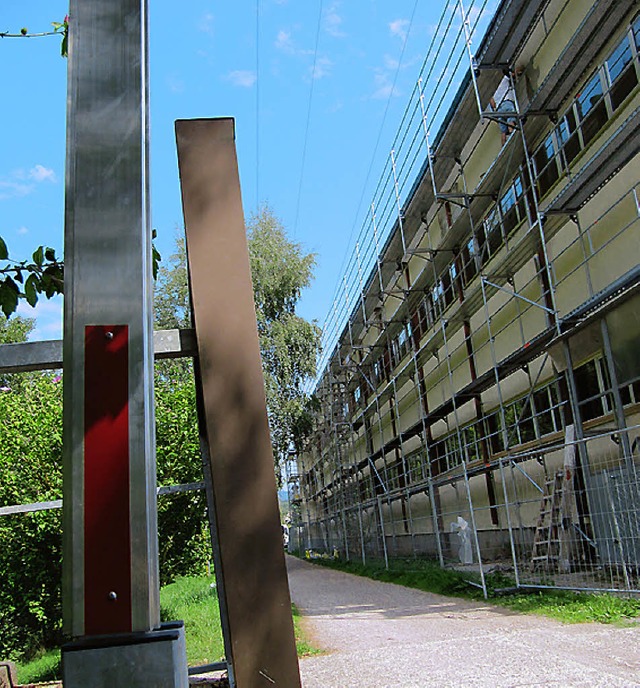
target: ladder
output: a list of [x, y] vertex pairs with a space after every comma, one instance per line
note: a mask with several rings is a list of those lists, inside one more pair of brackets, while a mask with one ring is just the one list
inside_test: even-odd
[[540, 511], [537, 522], [532, 547], [531, 562], [534, 567], [539, 566], [546, 568], [557, 565], [559, 557], [559, 533], [561, 514], [562, 489], [564, 476], [562, 471], [558, 471], [551, 479], [546, 479], [540, 506]]

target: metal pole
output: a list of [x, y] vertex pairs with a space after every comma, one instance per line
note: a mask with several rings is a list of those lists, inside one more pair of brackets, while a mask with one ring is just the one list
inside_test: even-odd
[[[500, 380], [498, 372], [494, 341], [491, 326], [491, 319], [489, 311], [484, 276], [480, 274], [481, 285], [488, 335], [489, 344], [491, 352], [499, 404], [502, 436], [505, 451], [509, 451], [509, 441], [504, 410], [504, 401], [502, 395]], [[520, 586], [518, 564], [509, 504], [508, 494], [502, 458], [499, 462], [501, 480], [503, 488], [504, 503], [507, 521], [510, 545], [514, 567], [514, 572], [516, 587]]]
[[406, 252], [406, 246], [404, 233], [402, 211], [400, 197], [395, 158], [395, 151], [392, 149], [390, 155], [391, 159], [394, 183], [394, 187], [396, 203], [398, 215], [398, 222], [403, 250], [403, 257]]
[[434, 172], [433, 162], [429, 137], [429, 132], [427, 122], [427, 115], [424, 103], [424, 94], [422, 88], [422, 77], [418, 81], [418, 88], [419, 86], [421, 112], [422, 116], [422, 121], [425, 139], [425, 143], [427, 152], [427, 158], [432, 184], [434, 198], [437, 198], [437, 190]]
[[459, 0], [459, 4], [465, 36], [465, 40], [470, 64], [470, 71], [478, 108], [478, 112], [482, 116], [483, 110], [477, 83], [476, 72], [476, 65], [475, 58], [472, 52], [471, 45], [471, 36], [468, 18], [465, 12], [462, 0]]
[[361, 548], [361, 553], [362, 561], [363, 565], [366, 565], [366, 558], [363, 527], [362, 521], [361, 504], [362, 503], [358, 503], [358, 517], [360, 538]]
[[[151, 233], [149, 213], [147, 0], [71, 0], [68, 75], [67, 150], [65, 205], [64, 431], [63, 502], [63, 619], [65, 631], [77, 641], [63, 646], [63, 677], [66, 688], [120, 686], [187, 687], [188, 679], [183, 628], [160, 629], [153, 384]], [[149, 634], [150, 643], [142, 644], [138, 634]]]
[[385, 562], [385, 568], [388, 569], [389, 568], [389, 564], [384, 525], [383, 513], [382, 510], [381, 499], [378, 495], [377, 500], [378, 511], [380, 523], [381, 538], [383, 547], [384, 558]]

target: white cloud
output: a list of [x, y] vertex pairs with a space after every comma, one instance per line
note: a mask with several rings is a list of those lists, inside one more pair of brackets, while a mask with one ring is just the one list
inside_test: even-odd
[[313, 54], [313, 50], [309, 50], [298, 47], [292, 37], [292, 32], [281, 28], [278, 32], [276, 40], [274, 44], [275, 47], [282, 52], [291, 55], [301, 56]]
[[286, 53], [292, 54], [296, 52], [293, 43], [290, 32], [281, 29], [278, 33], [277, 38], [274, 45], [275, 45], [276, 49], [280, 50]]
[[347, 35], [342, 29], [343, 18], [338, 14], [340, 3], [335, 1], [327, 10], [324, 19], [326, 32], [330, 35], [336, 38], [345, 38]]
[[405, 41], [407, 37], [407, 29], [409, 25], [409, 21], [405, 19], [397, 19], [389, 23], [389, 29], [392, 36], [400, 38], [403, 41]]
[[47, 181], [53, 183], [57, 181], [54, 171], [40, 164], [37, 164], [27, 173], [22, 169], [13, 170], [9, 176], [4, 178], [0, 178], [0, 201], [15, 198], [22, 198], [32, 193], [35, 189], [37, 184]]
[[0, 180], [0, 200], [7, 200], [13, 198], [20, 198], [29, 195], [34, 190], [35, 186], [31, 184], [20, 183], [22, 182]]
[[375, 91], [371, 96], [372, 99], [386, 99], [392, 96], [397, 97], [401, 95], [400, 91], [396, 88], [394, 88], [393, 84], [386, 72], [378, 70], [374, 74]]
[[255, 72], [246, 70], [234, 70], [224, 77], [234, 85], [240, 87], [249, 88], [253, 86], [257, 80], [257, 76]]
[[329, 76], [331, 73], [331, 68], [333, 64], [329, 58], [323, 57], [319, 57], [316, 61], [315, 65], [310, 68], [310, 78], [317, 80]]
[[200, 19], [198, 29], [202, 32], [213, 36], [214, 30], [214, 22], [215, 18], [213, 14], [207, 11]]
[[23, 226], [22, 226], [18, 228], [17, 233], [20, 235], [26, 235], [29, 231], [27, 227]]
[[180, 93], [184, 92], [185, 88], [184, 82], [180, 76], [177, 72], [172, 72], [167, 75], [165, 80], [168, 88], [170, 92], [175, 93]]
[[45, 167], [37, 163], [29, 172], [29, 177], [37, 182], [48, 181], [54, 183], [57, 181], [56, 176], [53, 170]]

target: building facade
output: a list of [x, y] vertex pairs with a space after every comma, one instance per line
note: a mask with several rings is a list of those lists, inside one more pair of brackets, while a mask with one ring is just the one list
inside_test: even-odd
[[[316, 392], [319, 402], [314, 432], [290, 481], [300, 514], [291, 534], [299, 547], [338, 551], [347, 558], [426, 556], [479, 570], [483, 586], [486, 569], [500, 562], [514, 572], [517, 584], [634, 590], [640, 589], [640, 349], [640, 180], [638, 157], [640, 134], [640, 5], [624, 0], [502, 0], [476, 49], [472, 8], [457, 0], [447, 4], [439, 36], [429, 48], [463, 62], [463, 70], [448, 69], [451, 95], [446, 113], [431, 74], [422, 73], [408, 109], [407, 123], [391, 154], [387, 174], [389, 192], [374, 201], [348, 268]], [[509, 100], [491, 105], [506, 90]]]

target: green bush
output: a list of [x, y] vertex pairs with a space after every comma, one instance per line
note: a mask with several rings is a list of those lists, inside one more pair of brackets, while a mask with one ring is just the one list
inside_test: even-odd
[[[0, 656], [13, 659], [37, 654], [43, 648], [57, 645], [61, 639], [61, 511], [55, 510], [0, 517]], [[62, 394], [60, 378], [52, 375], [32, 374], [28, 376], [12, 375], [10, 391], [0, 392], [0, 506], [56, 500], [62, 497]]]
[[[0, 657], [19, 660], [35, 657], [45, 649], [58, 646], [62, 642], [61, 621], [61, 509], [0, 517]], [[9, 390], [0, 393], [0, 506], [57, 500], [62, 497], [62, 388], [60, 377], [49, 374], [11, 375]], [[171, 485], [202, 481], [194, 386], [190, 366], [181, 362], [164, 366], [156, 381], [157, 458], [159, 485]], [[161, 584], [169, 583], [179, 576], [197, 573], [204, 574], [211, 557], [205, 494], [201, 491], [162, 496], [158, 501], [158, 516]]]

